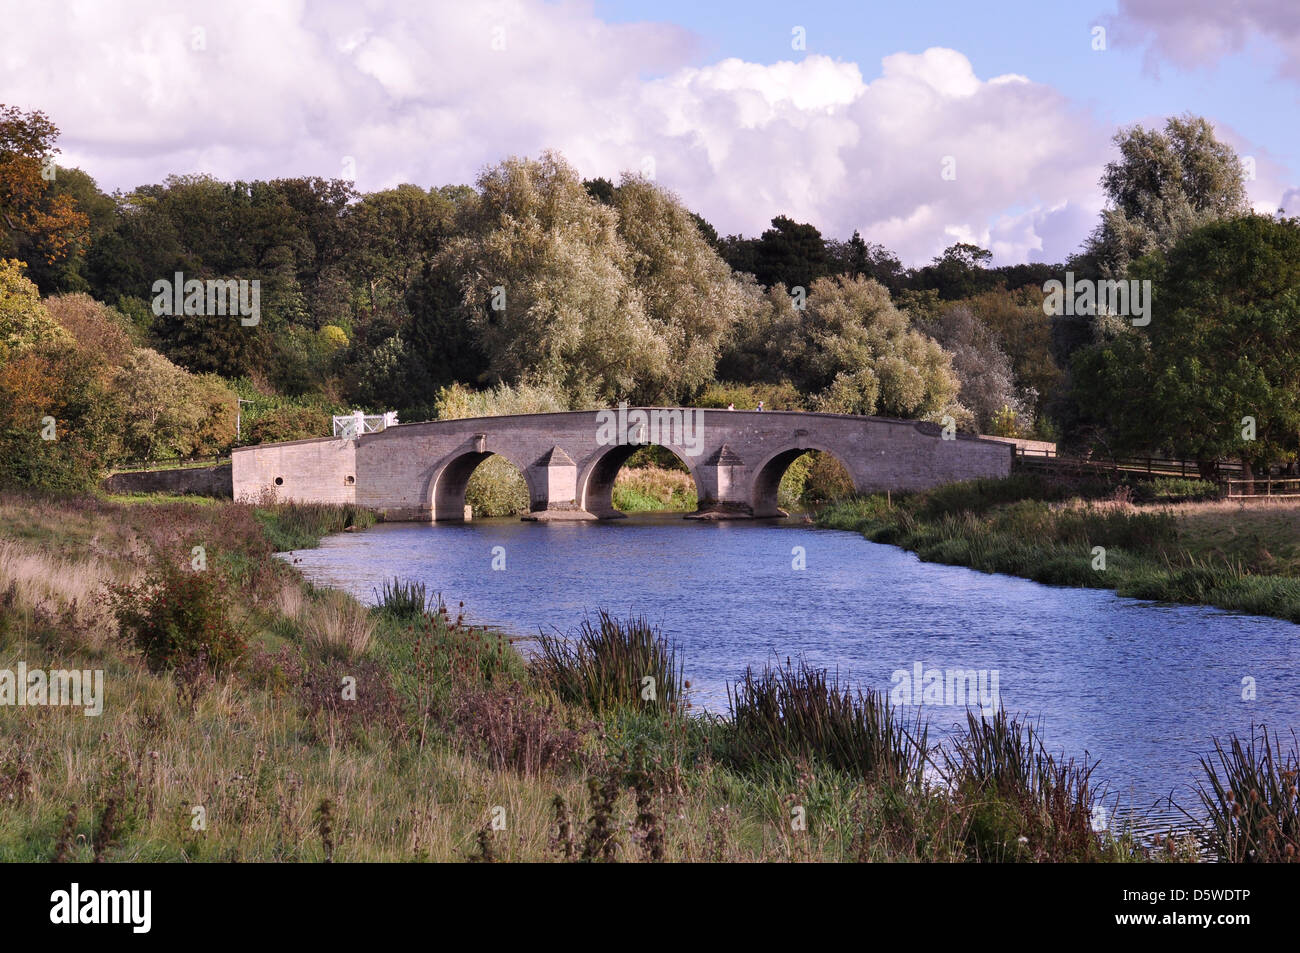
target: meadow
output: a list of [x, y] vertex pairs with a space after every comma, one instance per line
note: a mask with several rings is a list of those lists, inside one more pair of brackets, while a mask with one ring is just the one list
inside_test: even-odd
[[0, 708], [0, 861], [1179, 861], [1199, 858], [1294, 859], [1296, 843], [1295, 753], [1274, 740], [1224, 739], [1220, 762], [1207, 766], [1207, 824], [1151, 841], [1091, 826], [1099, 788], [1091, 765], [1054, 754], [1030, 724], [1009, 715], [971, 718], [966, 734], [942, 748], [883, 699], [800, 663], [736, 673], [726, 716], [693, 711], [678, 649], [646, 621], [599, 615], [566, 636], [541, 634], [528, 663], [505, 634], [465, 624], [460, 606], [448, 606], [419, 586], [392, 579], [368, 608], [343, 593], [312, 588], [279, 552], [310, 547], [325, 534], [365, 527], [371, 517], [357, 508], [165, 501], [0, 493], [0, 668], [103, 669], [106, 683], [103, 715], [34, 706]]

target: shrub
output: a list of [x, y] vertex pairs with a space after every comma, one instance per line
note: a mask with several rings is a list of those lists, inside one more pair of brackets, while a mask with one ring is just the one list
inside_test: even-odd
[[330, 436], [332, 429], [331, 416], [323, 410], [309, 407], [281, 407], [264, 412], [245, 429], [244, 443], [253, 444], [294, 440]]
[[746, 384], [726, 382], [711, 383], [694, 402], [695, 406], [706, 408], [724, 408], [733, 403], [737, 410], [754, 410], [760, 400], [764, 402], [764, 409], [770, 411], [798, 411], [807, 409], [805, 397], [788, 380], [777, 383], [756, 383]]
[[1200, 501], [1219, 498], [1219, 486], [1215, 483], [1207, 480], [1186, 478], [1158, 478], [1143, 485], [1138, 483], [1135, 488], [1141, 487], [1138, 498], [1169, 502]]
[[833, 455], [819, 451], [810, 451], [796, 458], [790, 465], [783, 476], [778, 489], [778, 505], [787, 509], [795, 509], [805, 505], [815, 505], [851, 497], [855, 489], [852, 479], [842, 464]]
[[527, 484], [521, 472], [505, 458], [495, 455], [488, 458], [475, 469], [468, 482], [465, 497], [466, 503], [471, 506], [475, 516], [486, 517], [511, 516], [529, 512], [530, 498]]
[[[402, 706], [387, 674], [383, 667], [368, 659], [333, 659], [304, 663], [291, 657], [286, 652], [276, 659], [269, 660], [271, 665], [279, 664], [285, 670], [284, 674], [296, 678], [299, 705], [304, 714], [314, 722], [318, 732], [332, 737], [339, 731], [348, 740], [359, 741], [366, 729], [373, 729], [392, 735], [403, 729]], [[355, 679], [355, 696], [345, 698], [339, 688], [346, 676]]]
[[482, 752], [493, 770], [513, 770], [528, 776], [536, 776], [551, 768], [565, 764], [578, 752], [582, 736], [576, 731], [565, 727], [554, 711], [523, 694], [517, 684], [507, 689], [488, 688], [466, 691], [458, 697], [451, 719], [462, 738]]
[[140, 584], [112, 586], [109, 590], [109, 601], [120, 629], [143, 654], [150, 670], [158, 672], [199, 660], [218, 671], [238, 660], [246, 649], [244, 633], [233, 619], [223, 581], [216, 572], [187, 572], [165, 562], [160, 569]]
[[996, 506], [1023, 500], [1045, 500], [1060, 499], [1064, 492], [1036, 475], [1020, 474], [1001, 479], [980, 479], [948, 484], [929, 490], [915, 498], [915, 506], [918, 517], [931, 518], [962, 511], [982, 513]]

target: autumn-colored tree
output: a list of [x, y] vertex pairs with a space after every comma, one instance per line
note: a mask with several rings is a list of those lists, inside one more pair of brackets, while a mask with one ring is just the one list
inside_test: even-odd
[[62, 490], [85, 490], [94, 485], [114, 448], [114, 396], [102, 387], [92, 361], [68, 343], [43, 341], [5, 359], [0, 344], [0, 485], [20, 485]]
[[129, 320], [114, 309], [83, 293], [53, 296], [45, 300], [45, 305], [51, 318], [72, 336], [79, 348], [108, 367], [121, 366], [129, 357], [134, 348], [129, 329]]
[[52, 319], [35, 286], [24, 274], [21, 263], [14, 260], [0, 259], [0, 343], [10, 356], [17, 356], [32, 347], [45, 343], [71, 344], [71, 336]]
[[58, 170], [53, 161], [59, 130], [44, 114], [38, 111], [24, 112], [16, 107], [0, 104], [0, 256], [39, 260], [52, 264], [81, 251], [88, 239], [89, 219], [70, 194], [58, 192], [52, 185]]

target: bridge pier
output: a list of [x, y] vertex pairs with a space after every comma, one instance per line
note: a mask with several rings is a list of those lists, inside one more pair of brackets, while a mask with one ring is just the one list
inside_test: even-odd
[[530, 512], [521, 519], [528, 521], [592, 520], [598, 518], [583, 509], [577, 502], [577, 466], [570, 456], [559, 445], [554, 445], [529, 467], [526, 480], [531, 488]]
[[699, 500], [697, 510], [685, 517], [689, 519], [706, 520], [747, 519], [755, 516], [745, 477], [747, 470], [745, 462], [728, 444], [724, 443], [697, 467], [696, 474], [697, 490]]

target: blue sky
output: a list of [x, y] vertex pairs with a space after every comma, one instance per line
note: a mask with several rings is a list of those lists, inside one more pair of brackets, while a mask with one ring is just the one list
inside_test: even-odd
[[[0, 0], [19, 29], [0, 35], [0, 101], [48, 113], [62, 130], [62, 162], [84, 168], [105, 188], [127, 190], [180, 173], [244, 179], [308, 175], [349, 178], [364, 192], [410, 182], [426, 187], [469, 182], [504, 158], [558, 150], [582, 177], [647, 174], [725, 233], [757, 234], [779, 213], [815, 224], [830, 237], [845, 238], [855, 230], [919, 265], [959, 240], [992, 249], [996, 263], [1065, 259], [1094, 227], [1105, 198], [1097, 185], [1118, 127], [1190, 112], [1206, 116], [1240, 155], [1254, 157], [1258, 177], [1246, 186], [1255, 209], [1300, 211], [1300, 9], [1294, 0], [1111, 0], [1103, 4], [1038, 2], [782, 3], [706, 3], [677, 0], [473, 0], [449, 4], [410, 0], [140, 0], [126, 5], [71, 0]], [[806, 30], [806, 50], [791, 48], [796, 25]], [[1093, 30], [1106, 29], [1106, 50], [1093, 50]]]
[[[1277, 77], [1283, 57], [1276, 43], [1252, 35], [1242, 50], [1193, 68], [1149, 60], [1140, 37], [1123, 22], [1116, 23], [1117, 4], [1039, 0], [984, 0], [975, 4], [926, 0], [892, 3], [811, 0], [799, 3], [756, 0], [742, 3], [678, 0], [594, 0], [599, 16], [613, 22], [664, 20], [681, 25], [699, 37], [698, 63], [733, 57], [766, 64], [818, 53], [860, 64], [867, 73], [889, 54], [941, 46], [964, 52], [980, 77], [1014, 73], [1051, 85], [1117, 127], [1190, 112], [1209, 117], [1261, 146], [1289, 171], [1292, 184], [1300, 180], [1300, 86]], [[806, 28], [807, 53], [791, 50], [791, 29], [797, 24]], [[1093, 27], [1107, 28], [1107, 51], [1092, 50]], [[1294, 0], [1276, 0], [1278, 12], [1297, 5]]]

